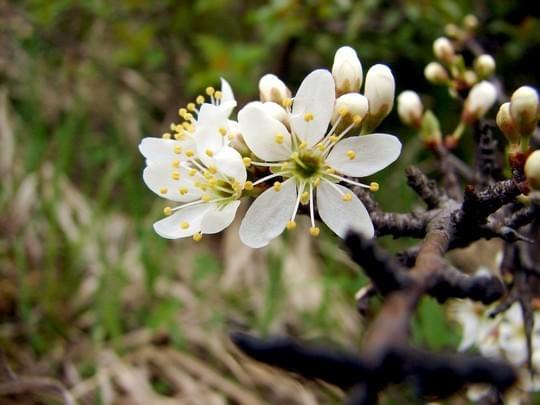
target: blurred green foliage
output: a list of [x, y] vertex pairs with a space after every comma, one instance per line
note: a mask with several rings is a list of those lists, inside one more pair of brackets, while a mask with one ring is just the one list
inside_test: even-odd
[[[177, 119], [176, 111], [222, 77], [230, 82], [240, 102], [256, 97], [258, 77], [267, 72], [277, 73], [294, 89], [308, 71], [321, 66], [330, 67], [335, 50], [346, 43], [356, 48], [365, 68], [380, 62], [390, 65], [396, 77], [397, 91], [412, 88], [427, 94], [426, 99], [449, 131], [458, 112], [445, 92], [428, 85], [423, 78], [423, 68], [432, 58], [431, 44], [447, 23], [458, 23], [470, 12], [480, 17], [479, 40], [496, 58], [507, 92], [524, 83], [539, 86], [538, 68], [526, 59], [540, 50], [540, 25], [537, 17], [529, 15], [527, 3], [503, 1], [343, 0], [276, 0], [266, 1], [212, 0], [178, 1], [32, 0], [16, 2], [0, 0], [0, 89], [7, 92], [10, 120], [13, 125], [16, 150], [9, 182], [3, 182], [0, 191], [1, 260], [2, 343], [29, 352], [31, 358], [47, 357], [58, 347], [90, 337], [95, 347], [120, 342], [129, 333], [140, 328], [166, 331], [177, 347], [187, 347], [184, 331], [177, 317], [189, 304], [172, 295], [163, 296], [158, 287], [178, 280], [177, 269], [191, 268], [185, 281], [194, 297], [214, 311], [212, 316], [198, 319], [204, 330], [224, 330], [231, 319], [267, 334], [286, 313], [287, 280], [283, 272], [284, 254], [270, 253], [263, 267], [251, 271], [267, 273], [257, 293], [262, 295], [261, 307], [253, 310], [240, 288], [230, 295], [216, 288], [224, 269], [223, 258], [213, 244], [221, 243], [218, 236], [193, 254], [191, 241], [175, 243], [159, 239], [150, 226], [160, 215], [162, 204], [145, 187], [140, 176], [144, 162], [136, 149], [141, 137], [161, 134]], [[322, 299], [315, 309], [303, 311], [297, 324], [282, 326], [301, 336], [324, 336], [353, 344], [334, 313], [336, 300], [344, 299], [354, 315], [353, 293], [366, 281], [349, 263], [336, 257], [338, 241], [325, 234], [317, 258], [321, 268]], [[406, 146], [401, 160], [377, 179], [383, 187], [377, 197], [385, 210], [405, 211], [418, 202], [405, 186], [402, 170], [412, 162], [430, 167], [419, 140], [400, 125], [394, 112], [383, 125], [382, 130], [400, 135]], [[415, 342], [438, 349], [456, 345], [459, 335], [445, 320], [443, 309], [431, 300], [424, 301], [414, 322]], [[76, 208], [71, 214], [78, 226], [75, 238], [67, 232], [63, 209], [66, 179], [85, 198], [89, 216], [84, 222]], [[24, 184], [35, 183], [31, 214], [23, 224], [12, 225], [17, 208], [13, 203]], [[134, 276], [132, 262], [115, 259], [112, 244], [122, 255], [137, 243], [135, 260], [143, 272]], [[92, 374], [95, 367], [91, 358], [83, 358], [79, 363], [81, 375]], [[120, 220], [123, 232], [112, 236], [107, 224]], [[385, 239], [386, 247], [397, 251], [408, 244]], [[92, 291], [89, 299], [79, 299], [87, 287]], [[92, 261], [84, 253], [93, 242]], [[135, 280], [142, 279], [143, 289], [133, 288]], [[89, 278], [95, 265], [104, 270]], [[166, 391], [164, 381], [155, 384]]]

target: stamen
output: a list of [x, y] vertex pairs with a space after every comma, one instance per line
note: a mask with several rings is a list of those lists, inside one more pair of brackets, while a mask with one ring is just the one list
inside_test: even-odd
[[295, 229], [297, 225], [295, 221], [291, 220], [289, 221], [288, 222], [286, 226], [287, 230], [289, 230], [290, 231]]
[[[309, 192], [308, 191], [304, 191], [301, 195], [301, 196], [300, 200], [303, 205], [305, 205], [309, 202], [310, 198]], [[311, 188], [311, 185], [310, 186]]]
[[290, 156], [291, 159], [295, 161], [298, 165], [305, 169], [307, 169], [307, 166], [301, 161], [299, 157], [299, 153], [297, 152], [293, 152]]
[[304, 114], [304, 121], [309, 122], [313, 120], [314, 118], [314, 117], [313, 113], [309, 112]]
[[187, 112], [186, 108], [179, 108], [178, 113], [180, 117], [184, 118], [187, 113]]
[[253, 186], [255, 186], [261, 183], [276, 177], [281, 176], [287, 172], [283, 172], [274, 173], [257, 180], [253, 184]]
[[167, 194], [168, 190], [166, 187], [164, 187], [160, 189], [160, 193], [163, 194]]
[[309, 231], [311, 236], [316, 237], [318, 237], [320, 233], [320, 229], [318, 227], [314, 227], [314, 225], [312, 228], [311, 226]]
[[348, 150], [346, 153], [347, 156], [349, 160], [354, 160], [356, 156], [356, 153], [352, 150]]
[[171, 207], [167, 206], [165, 207], [164, 207], [163, 211], [164, 215], [168, 216], [171, 215], [172, 211]]
[[[214, 152], [210, 149], [206, 149], [205, 152], [205, 153], [208, 157], [212, 157], [214, 156]], [[187, 156], [187, 151], [186, 154]]]
[[163, 133], [162, 136], [163, 139], [171, 139], [171, 134], [169, 133]]
[[252, 162], [252, 161], [249, 157], [245, 157], [241, 160], [243, 160], [244, 165], [246, 168], [250, 166]]
[[193, 157], [194, 155], [194, 151], [191, 149], [189, 149], [185, 151], [185, 155], [188, 157]]
[[201, 196], [201, 200], [204, 202], [209, 202], [211, 198], [210, 195], [206, 194], [205, 194]]
[[194, 103], [193, 104], [192, 102], [187, 104], [187, 110], [192, 112], [196, 111], [196, 107]]
[[184, 139], [185, 137], [184, 133], [182, 132], [183, 130], [182, 128], [181, 130], [176, 133], [175, 132], [174, 138], [179, 141]]
[[183, 195], [187, 194], [189, 190], [188, 189], [187, 187], [183, 186], [178, 189], [180, 190], [178, 190], [181, 195]]
[[175, 146], [174, 149], [174, 153], [177, 154], [181, 154], [182, 152], [182, 148], [179, 146]]
[[195, 242], [200, 242], [202, 239], [202, 234], [201, 232], [198, 232], [194, 233], [192, 237]]
[[228, 133], [227, 132], [226, 128], [222, 127], [221, 126], [218, 130], [221, 135], [224, 136]]
[[282, 101], [282, 105], [287, 109], [291, 107], [292, 105], [292, 99], [290, 98], [284, 98]]
[[200, 95], [196, 97], [196, 103], [200, 105], [204, 103], [205, 99], [204, 96]]
[[175, 168], [179, 168], [180, 166], [180, 162], [179, 160], [175, 160], [172, 162], [172, 166]]
[[249, 191], [253, 189], [253, 182], [251, 181], [246, 181], [244, 184], [244, 185], [243, 189]]
[[222, 98], [222, 92], [220, 91], [216, 91], [214, 95], [215, 99], [217, 100], [221, 100]]
[[370, 186], [359, 182], [354, 181], [344, 177], [331, 173], [327, 171], [327, 175], [333, 178], [337, 179], [346, 183], [364, 188], [366, 188], [370, 189]]
[[274, 139], [277, 144], [283, 144], [284, 140], [284, 135], [279, 133], [275, 135]]
[[351, 193], [347, 193], [342, 195], [342, 200], [345, 202], [350, 202], [352, 199], [353, 198]]
[[209, 96], [213, 96], [215, 92], [215, 89], [212, 87], [210, 86], [206, 88], [206, 94]]
[[281, 189], [281, 183], [279, 181], [275, 181], [277, 182], [274, 182], [273, 187], [276, 192], [279, 192]]
[[176, 171], [174, 172], [173, 172], [171, 176], [173, 180], [180, 180], [180, 173]]
[[295, 218], [300, 204], [301, 198], [302, 195], [305, 187], [305, 183], [303, 182], [302, 182], [299, 187], [298, 194], [293, 212], [291, 219], [291, 221], [294, 221]]
[[370, 184], [369, 188], [371, 192], [377, 192], [379, 189], [379, 184], [377, 182], [374, 182], [370, 183]]
[[194, 177], [197, 172], [197, 170], [193, 168], [192, 168], [190, 169], [189, 170], [188, 175]]
[[311, 183], [309, 186], [309, 193], [310, 213], [310, 217], [312, 228], [315, 227], [314, 209], [313, 192], [313, 186]]
[[190, 225], [188, 222], [184, 221], [182, 223], [181, 221], [180, 227], [185, 230], [186, 229], [188, 229]]

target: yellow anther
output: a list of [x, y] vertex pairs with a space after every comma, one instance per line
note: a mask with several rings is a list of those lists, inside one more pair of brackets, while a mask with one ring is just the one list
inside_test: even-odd
[[347, 156], [349, 160], [354, 160], [356, 156], [356, 153], [352, 150], [348, 150], [346, 153]]
[[187, 109], [190, 111], [192, 111], [192, 112], [196, 110], [196, 108], [195, 104], [191, 102], [192, 103], [188, 103], [187, 105]]
[[335, 169], [334, 169], [330, 167], [326, 169], [326, 172], [329, 174], [333, 174], [335, 173]]
[[194, 118], [192, 114], [190, 113], [188, 113], [184, 116], [186, 116], [186, 120], [193, 120]]
[[185, 108], [179, 108], [178, 112], [179, 116], [183, 117], [186, 113], [187, 115], [187, 109]]
[[315, 237], [319, 236], [320, 232], [320, 229], [317, 227], [310, 227], [309, 232], [311, 236]]
[[227, 138], [229, 141], [233, 141], [234, 140], [234, 136], [231, 134], [230, 133], [227, 137]]
[[344, 202], [348, 202], [352, 200], [352, 194], [348, 193], [342, 195], [342, 199]]
[[188, 229], [190, 225], [188, 222], [184, 221], [180, 223], [180, 227], [185, 230], [186, 229]]
[[301, 194], [300, 198], [300, 202], [304, 205], [308, 204], [309, 200], [309, 192], [305, 191]]
[[181, 154], [182, 152], [182, 148], [179, 146], [175, 146], [174, 149], [174, 153], [177, 154]]
[[221, 135], [224, 136], [228, 133], [227, 132], [226, 128], [222, 127], [221, 126], [218, 130]]
[[175, 160], [172, 162], [172, 166], [175, 168], [179, 168], [180, 166], [180, 162], [179, 160]]
[[342, 117], [343, 117], [348, 114], [348, 109], [346, 107], [342, 107], [338, 109], [337, 113]]
[[284, 98], [282, 101], [282, 103], [283, 107], [287, 108], [291, 107], [292, 103], [292, 99], [290, 98]]
[[205, 194], [201, 196], [201, 200], [204, 202], [209, 202], [211, 198], [208, 194]]
[[185, 136], [182, 131], [184, 130], [182, 128], [182, 130], [177, 132], [176, 134], [175, 132], [174, 138], [179, 141], [184, 139], [185, 137]]
[[281, 166], [281, 170], [284, 170], [288, 168], [288, 163], [286, 160]]
[[[210, 149], [207, 149], [206, 148], [205, 153], [208, 157], [212, 157], [214, 156], [214, 152]], [[187, 156], [187, 151], [186, 154]]]
[[277, 144], [282, 144], [284, 141], [284, 135], [279, 133], [275, 135], [274, 139]]
[[252, 162], [251, 158], [247, 157], [244, 157], [243, 160], [244, 165], [246, 168], [250, 166]]
[[287, 230], [289, 230], [290, 231], [295, 229], [297, 225], [295, 221], [291, 220], [289, 221], [288, 222], [286, 226]]
[[168, 216], [171, 215], [172, 211], [171, 207], [167, 206], [165, 207], [164, 207], [163, 211], [164, 215]]
[[161, 194], [166, 194], [168, 191], [169, 190], [165, 187], [164, 187], [159, 190]]
[[321, 179], [318, 177], [317, 176], [313, 182], [313, 186], [315, 187], [318, 187], [320, 185]]
[[215, 93], [215, 89], [211, 86], [206, 88], [206, 94], [210, 96], [211, 96]]
[[187, 194], [189, 190], [188, 189], [187, 187], [183, 186], [184, 187], [180, 187], [179, 190], [178, 190], [181, 195], [183, 195]]
[[162, 136], [163, 139], [171, 139], [171, 134], [167, 132], [168, 133], [163, 133]]
[[373, 192], [377, 192], [379, 189], [379, 184], [377, 182], [374, 182], [370, 183], [370, 191]]
[[237, 181], [236, 180], [231, 183], [231, 186], [234, 191], [240, 191], [241, 189], [241, 184]]
[[208, 172], [212, 174], [213, 174], [217, 173], [217, 169], [216, 166], [212, 165], [208, 167]]
[[200, 105], [201, 104], [203, 104], [205, 100], [204, 96], [200, 95], [196, 97], [196, 103]]
[[181, 133], [183, 132], [183, 128], [182, 124], [177, 124], [175, 128], [175, 131]]
[[301, 149], [305, 149], [307, 147], [307, 143], [304, 141], [303, 141], [299, 144], [299, 148]]
[[198, 232], [194, 233], [192, 237], [195, 242], [197, 242], [201, 241], [203, 236], [202, 237], [202, 233]]
[[222, 92], [220, 91], [216, 91], [214, 95], [215, 99], [220, 100], [222, 97]]
[[316, 145], [317, 149], [320, 151], [324, 151], [326, 148], [324, 144], [322, 143], [320, 143]]
[[179, 180], [180, 178], [180, 173], [176, 171], [174, 171], [171, 176], [173, 180]]
[[362, 122], [363, 118], [359, 115], [354, 115], [353, 118], [353, 123], [356, 125], [358, 125]]
[[313, 113], [309, 112], [304, 114], [304, 121], [308, 122], [313, 120], [314, 118], [314, 117]]
[[246, 181], [244, 184], [243, 189], [249, 191], [253, 189], [253, 183], [250, 181]]
[[194, 176], [197, 172], [197, 170], [193, 168], [191, 168], [190, 170], [189, 168], [188, 175], [190, 176]]
[[185, 155], [188, 157], [193, 157], [194, 155], [194, 151], [191, 149], [189, 149], [185, 151]]
[[336, 143], [338, 140], [339, 139], [338, 136], [337, 136], [333, 134], [329, 136], [329, 140], [333, 143]]
[[184, 130], [189, 131], [191, 127], [191, 124], [187, 122], [183, 122], [182, 125], [183, 129], [186, 129]]
[[277, 192], [279, 192], [281, 189], [281, 183], [278, 181], [276, 181], [273, 185], [274, 190]]
[[171, 131], [174, 131], [176, 126], [176, 125], [175, 123], [171, 123], [170, 126]]
[[217, 179], [215, 177], [211, 177], [213, 178], [208, 179], [208, 185], [213, 186], [215, 186], [217, 183]]
[[299, 153], [297, 152], [293, 152], [290, 156], [291, 159], [295, 160], [299, 158]]

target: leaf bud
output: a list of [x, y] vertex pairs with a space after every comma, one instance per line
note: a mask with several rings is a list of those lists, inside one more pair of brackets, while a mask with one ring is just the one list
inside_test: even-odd
[[439, 120], [436, 117], [431, 110], [428, 110], [424, 113], [420, 129], [420, 134], [421, 138], [425, 144], [430, 145], [436, 144], [440, 144], [442, 140], [442, 133], [441, 133]]

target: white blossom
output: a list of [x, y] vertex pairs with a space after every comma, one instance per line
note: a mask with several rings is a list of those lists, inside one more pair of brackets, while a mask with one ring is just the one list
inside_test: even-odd
[[[362, 120], [357, 119], [341, 132], [335, 132], [340, 123], [339, 119], [329, 128], [335, 105], [335, 84], [329, 70], [314, 70], [302, 82], [293, 102], [286, 103], [289, 117], [290, 129], [281, 122], [272, 117], [259, 102], [248, 103], [238, 114], [238, 119], [246, 144], [260, 161], [249, 161], [254, 165], [272, 168], [272, 173], [255, 181], [251, 186], [273, 181], [273, 185], [257, 197], [246, 213], [240, 228], [240, 238], [246, 245], [256, 248], [265, 246], [286, 228], [294, 230], [296, 214], [301, 203], [309, 206], [311, 224], [310, 233], [315, 236], [320, 232], [315, 223], [315, 198], [320, 217], [337, 236], [344, 237], [348, 229], [359, 231], [367, 237], [372, 237], [374, 232], [373, 226], [367, 211], [359, 199], [346, 187], [338, 182], [369, 188], [370, 187], [343, 176], [361, 177], [370, 175], [384, 168], [398, 158], [402, 145], [395, 136], [384, 134], [374, 134], [344, 138], [352, 128]], [[342, 108], [339, 115], [344, 116], [348, 113]], [[376, 189], [379, 185], [372, 184], [371, 189]]]

